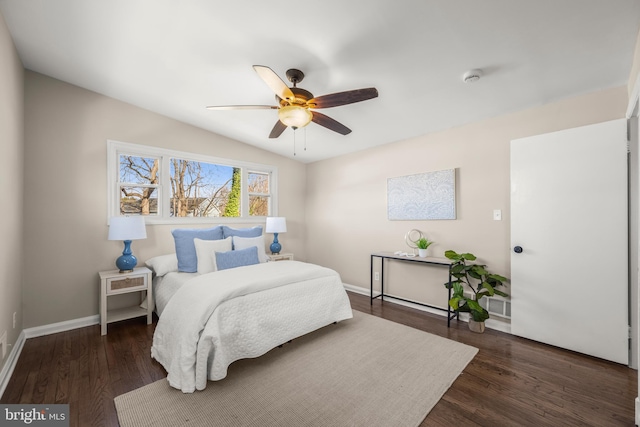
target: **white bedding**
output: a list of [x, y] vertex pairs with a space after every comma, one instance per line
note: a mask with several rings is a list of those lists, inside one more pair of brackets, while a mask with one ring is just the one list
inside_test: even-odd
[[[155, 331], [151, 355], [167, 369], [169, 385], [188, 393], [206, 388], [207, 379], [218, 380], [226, 376], [228, 366], [234, 361], [243, 358], [256, 357], [285, 342], [337, 321], [341, 321], [352, 317], [349, 301], [339, 276], [335, 271], [311, 264], [294, 261], [266, 263], [198, 275], [181, 286], [165, 306], [160, 309], [161, 316]], [[166, 276], [161, 285], [165, 285]]]
[[155, 310], [159, 317], [161, 316], [164, 309], [173, 295], [189, 280], [198, 276], [198, 273], [170, 272], [163, 276], [156, 276], [153, 281], [153, 294], [155, 302]]

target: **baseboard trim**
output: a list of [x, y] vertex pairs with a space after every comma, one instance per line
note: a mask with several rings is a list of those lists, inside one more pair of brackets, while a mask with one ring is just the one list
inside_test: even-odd
[[0, 372], [0, 397], [2, 397], [11, 377], [23, 348], [26, 340], [25, 335], [23, 330], [19, 336], [11, 351], [5, 364]]
[[26, 329], [23, 331], [27, 339], [37, 337], [43, 336], [66, 331], [80, 328], [95, 325], [100, 323], [100, 316], [96, 314], [92, 316], [55, 323]]
[[100, 323], [100, 315], [94, 315], [83, 318], [70, 320], [47, 325], [24, 329], [20, 334], [17, 341], [14, 345], [8, 359], [0, 373], [0, 397], [2, 396], [7, 386], [18, 360], [25, 343], [26, 339], [38, 337], [66, 331], [94, 325]]
[[[435, 309], [417, 304], [395, 299], [392, 297], [388, 297], [393, 299], [387, 302], [400, 305], [430, 313], [446, 317], [446, 311]], [[492, 329], [511, 334], [511, 324], [497, 320], [488, 319], [485, 323], [486, 328]], [[364, 288], [348, 284], [343, 284], [344, 288], [349, 291], [369, 297], [370, 295], [370, 289]], [[468, 316], [466, 313], [462, 313], [460, 320], [463, 321], [468, 322]], [[384, 298], [387, 298], [386, 294]]]

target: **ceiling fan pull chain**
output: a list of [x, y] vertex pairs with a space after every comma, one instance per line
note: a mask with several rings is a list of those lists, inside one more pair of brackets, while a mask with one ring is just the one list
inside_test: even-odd
[[294, 151], [293, 155], [296, 156], [296, 128], [294, 127], [292, 127], [293, 131], [293, 139], [294, 145], [293, 143]]
[[304, 129], [304, 151], [308, 150], [307, 149], [307, 142], [306, 127]]

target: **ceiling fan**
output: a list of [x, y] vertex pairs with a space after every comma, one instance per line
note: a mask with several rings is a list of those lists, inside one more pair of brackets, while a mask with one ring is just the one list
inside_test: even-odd
[[377, 88], [369, 88], [352, 90], [314, 97], [312, 93], [296, 86], [304, 79], [304, 73], [297, 69], [289, 69], [285, 74], [294, 87], [290, 87], [268, 66], [254, 65], [253, 68], [276, 95], [277, 106], [259, 105], [211, 106], [205, 108], [212, 110], [248, 109], [278, 109], [278, 119], [268, 138], [278, 138], [288, 126], [296, 129], [308, 125], [311, 121], [343, 135], [349, 134], [352, 130], [337, 121], [323, 114], [311, 110], [340, 106], [363, 101], [377, 97], [378, 93]]

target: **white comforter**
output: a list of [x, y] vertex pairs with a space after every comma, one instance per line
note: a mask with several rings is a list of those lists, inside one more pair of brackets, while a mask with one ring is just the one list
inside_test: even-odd
[[349, 301], [338, 274], [333, 270], [315, 265], [294, 261], [265, 263], [206, 274], [193, 278], [178, 290], [166, 306], [156, 328], [151, 351], [152, 356], [167, 369], [169, 385], [188, 393], [206, 388], [207, 379], [218, 380], [226, 376], [228, 366], [234, 361], [243, 358], [260, 356], [276, 346], [326, 325], [353, 317]]

